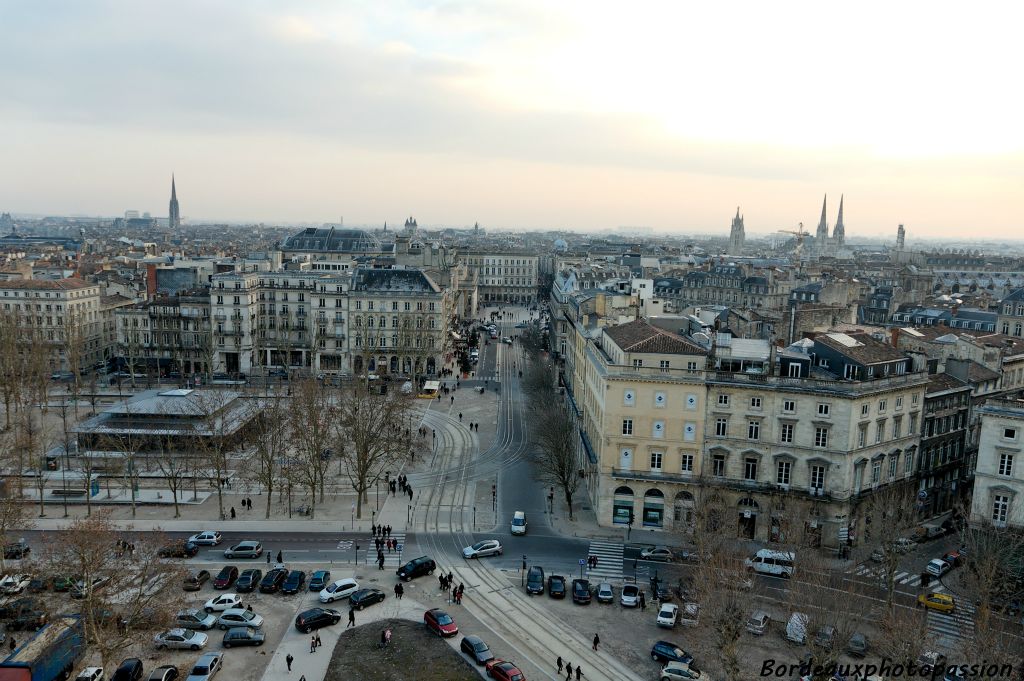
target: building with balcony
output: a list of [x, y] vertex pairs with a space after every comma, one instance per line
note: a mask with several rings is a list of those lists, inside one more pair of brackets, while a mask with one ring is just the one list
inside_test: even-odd
[[968, 435], [971, 419], [972, 385], [946, 373], [931, 375], [924, 400], [918, 473], [919, 477], [919, 515], [929, 517], [953, 509], [968, 493], [973, 472], [973, 463], [968, 446]]
[[526, 252], [508, 251], [477, 251], [473, 250], [460, 253], [460, 258], [477, 281], [478, 299], [481, 305], [514, 304], [530, 305], [537, 302], [539, 279], [539, 259], [537, 255]]
[[195, 374], [206, 376], [213, 372], [212, 359], [214, 341], [211, 333], [210, 296], [207, 289], [184, 291], [179, 295], [158, 297], [148, 302], [126, 305], [118, 308], [115, 315], [118, 334], [118, 355], [128, 367], [134, 367], [134, 371], [164, 377], [179, 372], [183, 377]]
[[1024, 447], [1024, 400], [992, 400], [977, 410], [981, 420], [981, 432], [975, 472], [970, 519], [972, 524], [1019, 528], [1024, 529]]

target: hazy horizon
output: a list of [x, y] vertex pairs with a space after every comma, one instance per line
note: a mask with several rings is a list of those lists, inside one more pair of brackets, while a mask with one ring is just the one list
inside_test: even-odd
[[0, 69], [4, 84], [0, 211], [13, 213], [119, 215], [129, 208], [165, 217], [173, 171], [183, 215], [226, 221], [379, 224], [392, 215], [414, 215], [424, 224], [480, 224], [501, 229], [613, 230], [640, 224], [656, 233], [725, 233], [738, 205], [750, 234], [816, 226], [826, 193], [830, 227], [844, 193], [847, 237], [892, 238], [899, 222], [912, 238], [950, 239], [980, 232], [988, 239], [1013, 238], [1024, 206], [1024, 130], [1018, 120], [1022, 96], [1015, 86], [1018, 5], [973, 10], [927, 4], [862, 3], [853, 8], [806, 3], [693, 6], [654, 2], [629, 5], [574, 1], [550, 5], [539, 0], [364, 3], [309, 1], [279, 5], [263, 1], [242, 4], [96, 2], [6, 6], [0, 15]]

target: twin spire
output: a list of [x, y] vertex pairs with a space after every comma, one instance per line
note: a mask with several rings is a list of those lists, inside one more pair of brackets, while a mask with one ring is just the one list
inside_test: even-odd
[[[825, 245], [829, 240], [829, 233], [827, 219], [827, 195], [824, 196], [821, 215], [816, 232], [816, 239], [823, 249]], [[844, 194], [841, 198], [838, 212], [837, 221], [834, 227], [831, 239], [838, 246], [842, 246], [845, 241], [845, 228], [843, 220], [843, 216]]]

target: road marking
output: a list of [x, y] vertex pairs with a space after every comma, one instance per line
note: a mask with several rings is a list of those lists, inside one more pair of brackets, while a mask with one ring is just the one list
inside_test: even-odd
[[619, 580], [623, 579], [624, 547], [622, 543], [594, 540], [589, 544], [588, 557], [597, 557], [597, 568], [587, 569], [587, 575], [592, 578], [599, 578]]

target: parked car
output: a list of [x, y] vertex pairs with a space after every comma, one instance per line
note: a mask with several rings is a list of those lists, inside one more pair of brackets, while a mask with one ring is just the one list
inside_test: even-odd
[[846, 649], [848, 654], [854, 657], [865, 657], [869, 649], [869, 642], [867, 636], [860, 632], [855, 632], [849, 640]]
[[38, 599], [30, 597], [24, 597], [0, 605], [0, 619], [8, 619], [17, 617], [24, 613], [41, 607], [41, 603]]
[[311, 575], [308, 586], [308, 590], [312, 592], [318, 592], [323, 590], [331, 581], [331, 575], [330, 571], [324, 570], [317, 570]]
[[945, 593], [941, 593], [929, 592], [931, 593], [920, 594], [917, 599], [917, 606], [943, 613], [950, 614], [955, 610], [955, 601], [951, 595]]
[[140, 681], [143, 675], [144, 670], [142, 661], [137, 658], [129, 658], [122, 661], [111, 677], [109, 681]]
[[581, 604], [589, 604], [591, 601], [591, 593], [589, 581], [585, 579], [574, 579], [572, 583], [572, 599], [574, 603]]
[[27, 588], [33, 577], [27, 574], [11, 574], [0, 580], [0, 592], [6, 595], [10, 595], [19, 594]]
[[549, 597], [559, 599], [564, 598], [566, 594], [566, 578], [560, 575], [551, 575], [548, 579], [548, 593]]
[[105, 681], [105, 675], [103, 667], [90, 666], [83, 669], [79, 673], [75, 678], [75, 681]]
[[364, 588], [352, 593], [349, 600], [351, 606], [357, 610], [361, 610], [365, 607], [383, 601], [386, 596], [382, 590], [375, 588]]
[[703, 672], [692, 665], [681, 662], [671, 662], [663, 666], [659, 677], [661, 681], [710, 681], [709, 677]]
[[178, 668], [172, 665], [161, 665], [151, 671], [146, 681], [174, 681], [178, 679], [179, 673]]
[[90, 593], [101, 590], [110, 582], [110, 577], [99, 576], [92, 579], [90, 584], [86, 584], [85, 580], [79, 580], [70, 591], [70, 597], [74, 599], [85, 599]]
[[217, 652], [211, 652], [203, 655], [197, 660], [190, 671], [188, 676], [185, 681], [207, 681], [213, 677], [221, 668], [222, 664], [222, 654]]
[[786, 631], [786, 639], [789, 641], [798, 645], [805, 645], [807, 637], [807, 629], [810, 619], [806, 614], [798, 612], [793, 612], [787, 622]]
[[460, 644], [460, 650], [471, 657], [477, 665], [485, 664], [489, 661], [495, 658], [489, 647], [479, 636], [473, 635], [464, 636]]
[[209, 571], [204, 569], [193, 569], [184, 578], [182, 588], [186, 591], [199, 591], [206, 582], [210, 580], [211, 576]]
[[485, 668], [487, 676], [498, 681], [525, 681], [525, 677], [521, 670], [513, 663], [505, 660], [494, 659], [485, 664]]
[[489, 556], [500, 555], [503, 553], [503, 549], [499, 541], [495, 540], [483, 540], [463, 549], [463, 556], [467, 559], [479, 558]]
[[218, 546], [222, 541], [222, 535], [219, 531], [206, 530], [191, 536], [188, 540], [200, 546]]
[[288, 573], [281, 587], [281, 593], [288, 595], [297, 593], [302, 589], [305, 584], [306, 575], [304, 571], [298, 570], [293, 570]]
[[259, 558], [263, 552], [263, 547], [259, 541], [247, 540], [225, 549], [224, 554], [224, 558]]
[[265, 641], [265, 632], [252, 627], [242, 626], [229, 628], [225, 633], [222, 642], [223, 647], [228, 648], [236, 646], [262, 646]]
[[53, 588], [55, 592], [69, 592], [79, 580], [79, 576], [75, 575], [65, 576], [59, 575], [52, 578]]
[[459, 630], [453, 618], [446, 612], [438, 608], [433, 608], [424, 613], [424, 622], [427, 628], [432, 631], [443, 637], [453, 636], [457, 634]]
[[208, 641], [208, 635], [204, 633], [190, 629], [180, 628], [174, 628], [158, 634], [154, 637], [154, 641], [158, 649], [184, 649], [196, 651], [204, 647]]
[[284, 568], [274, 568], [266, 573], [260, 583], [259, 587], [260, 593], [277, 593], [280, 589], [288, 575], [288, 570]]
[[596, 598], [599, 603], [612, 603], [614, 600], [614, 591], [612, 585], [606, 582], [602, 582], [597, 586]]
[[656, 621], [657, 625], [661, 627], [671, 628], [675, 627], [679, 617], [679, 607], [671, 603], [662, 603], [657, 616]]
[[247, 593], [254, 591], [259, 585], [263, 577], [263, 573], [261, 569], [247, 569], [241, 572], [235, 583], [235, 591]]
[[184, 541], [178, 540], [165, 545], [158, 550], [159, 557], [190, 558], [198, 554], [200, 548], [195, 543], [188, 541]]
[[760, 610], [756, 610], [747, 621], [745, 627], [747, 632], [760, 636], [766, 633], [770, 624], [770, 617], [767, 612]]
[[699, 624], [699, 619], [700, 607], [698, 603], [694, 602], [686, 602], [679, 608], [679, 625], [694, 627]]
[[237, 567], [228, 565], [222, 568], [214, 580], [213, 585], [215, 589], [222, 590], [230, 588], [234, 584], [238, 577], [239, 571]]
[[693, 658], [690, 654], [673, 644], [666, 641], [658, 641], [652, 646], [651, 653], [651, 658], [656, 661], [661, 662], [681, 662], [688, 664], [692, 662]]
[[194, 608], [180, 611], [176, 614], [175, 622], [177, 626], [190, 629], [203, 630], [208, 630], [214, 627], [218, 618], [210, 613]]
[[818, 629], [815, 635], [814, 644], [818, 647], [830, 652], [834, 645], [837, 632], [835, 626], [827, 625]]
[[31, 547], [22, 541], [17, 542], [4, 544], [3, 553], [4, 559], [20, 559], [26, 557], [31, 551]]
[[422, 556], [408, 562], [397, 570], [396, 573], [401, 580], [406, 581], [422, 576], [432, 574], [436, 568], [436, 564], [433, 559], [426, 556]]
[[644, 548], [640, 553], [640, 559], [645, 560], [664, 562], [670, 562], [673, 558], [673, 553], [668, 547], [662, 546]]
[[27, 589], [29, 593], [39, 593], [47, 590], [50, 585], [50, 580], [42, 577], [35, 577], [30, 580]]
[[625, 584], [620, 591], [619, 601], [621, 606], [633, 608], [639, 606], [640, 590], [635, 584]]
[[339, 623], [341, 617], [341, 613], [335, 609], [317, 607], [300, 613], [295, 620], [295, 626], [297, 630], [303, 633], [308, 633], [312, 630]]
[[203, 608], [209, 613], [231, 609], [240, 607], [241, 603], [241, 597], [235, 593], [226, 593], [214, 597], [206, 601]]
[[216, 624], [220, 629], [226, 630], [237, 626], [258, 628], [262, 627], [264, 623], [263, 617], [246, 608], [232, 608], [222, 612]]
[[545, 589], [544, 584], [545, 577], [543, 568], [539, 566], [533, 566], [528, 569], [526, 580], [526, 590], [528, 594], [543, 594]]
[[948, 551], [942, 558], [942, 560], [949, 564], [951, 569], [958, 567], [963, 564], [963, 557], [960, 551]]
[[319, 595], [320, 602], [325, 603], [330, 603], [350, 596], [359, 589], [359, 585], [357, 581], [351, 578], [343, 578], [330, 584], [321, 591]]
[[28, 630], [37, 631], [43, 628], [48, 622], [48, 613], [43, 610], [31, 610], [24, 612], [20, 615], [12, 620], [8, 625], [8, 630]]
[[673, 593], [666, 584], [665, 580], [652, 576], [649, 583], [652, 595], [657, 601], [671, 601], [673, 597]]
[[946, 574], [951, 569], [951, 565], [942, 559], [931, 559], [926, 567], [926, 572], [936, 577], [940, 578]]

